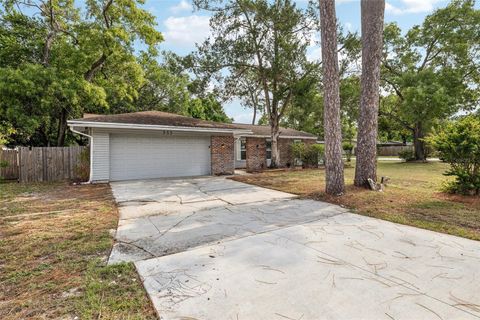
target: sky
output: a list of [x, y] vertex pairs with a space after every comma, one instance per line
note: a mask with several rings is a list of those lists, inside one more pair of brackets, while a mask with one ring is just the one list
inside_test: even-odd
[[[194, 11], [190, 0], [146, 0], [144, 7], [156, 16], [159, 31], [164, 35], [164, 42], [159, 46], [163, 50], [168, 50], [183, 55], [195, 50], [195, 43], [201, 43], [209, 34], [209, 17], [208, 12]], [[449, 1], [445, 0], [386, 0], [385, 22], [396, 22], [404, 32], [415, 25], [421, 24], [425, 17], [437, 8], [446, 6]], [[360, 0], [336, 0], [336, 10], [337, 18], [346, 30], [360, 33]], [[250, 123], [253, 115], [251, 109], [244, 109], [237, 100], [223, 105], [227, 115], [239, 123]], [[318, 46], [312, 45], [308, 50], [308, 57], [312, 59], [319, 58], [321, 53]], [[297, 0], [298, 7], [307, 7], [307, 0]]]

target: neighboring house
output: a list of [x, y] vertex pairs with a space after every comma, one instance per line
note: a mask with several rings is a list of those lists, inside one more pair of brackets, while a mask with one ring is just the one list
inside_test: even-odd
[[[271, 154], [269, 127], [261, 126], [212, 122], [158, 111], [148, 111], [113, 115], [90, 115], [81, 119], [69, 120], [68, 125], [72, 131], [88, 137], [90, 141], [90, 182], [98, 182], [169, 177], [179, 177], [209, 175], [233, 174], [236, 168], [245, 168], [249, 171], [258, 171], [266, 168]], [[290, 166], [293, 162], [289, 145], [296, 140], [314, 144], [317, 139], [314, 135], [291, 129], [281, 128], [279, 142], [281, 166]]]

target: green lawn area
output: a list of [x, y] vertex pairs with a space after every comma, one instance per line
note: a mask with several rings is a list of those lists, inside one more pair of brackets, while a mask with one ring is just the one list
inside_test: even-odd
[[48, 184], [30, 184], [2, 183], [0, 189], [0, 319], [156, 319], [155, 313], [139, 279], [133, 264], [121, 264], [107, 267], [105, 263], [113, 243], [111, 230], [116, 230], [118, 216], [109, 185], [91, 185], [75, 186], [64, 183]]
[[385, 176], [389, 177], [390, 181], [384, 192], [375, 192], [353, 186], [354, 168], [354, 162], [346, 165], [345, 174], [347, 189], [346, 195], [338, 197], [329, 196], [324, 193], [324, 169], [269, 171], [257, 174], [233, 177], [235, 180], [296, 194], [309, 198], [330, 202], [350, 208], [355, 213], [459, 236], [476, 240], [480, 240], [480, 197], [450, 195], [441, 192], [442, 183], [448, 179], [443, 173], [449, 165], [440, 162], [420, 163], [408, 163], [393, 161], [378, 161], [378, 177]]

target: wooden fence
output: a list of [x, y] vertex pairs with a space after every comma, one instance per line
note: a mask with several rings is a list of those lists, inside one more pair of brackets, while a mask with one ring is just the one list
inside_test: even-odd
[[35, 147], [31, 148], [25, 147], [21, 147], [15, 150], [2, 150], [2, 159], [6, 154], [10, 157], [8, 161], [10, 165], [6, 168], [10, 174], [4, 176], [2, 170], [2, 176], [6, 179], [18, 179], [19, 182], [38, 182], [59, 181], [76, 179], [77, 175], [76, 168], [80, 161], [80, 157], [82, 153], [88, 147], [76, 146], [69, 147]]
[[414, 149], [413, 145], [407, 145], [405, 146], [382, 146], [378, 147], [377, 154], [379, 156], [398, 156], [400, 152], [405, 151], [413, 151]]
[[17, 150], [0, 150], [0, 164], [6, 164], [6, 168], [4, 165], [0, 165], [0, 177], [7, 180], [14, 180], [18, 179], [18, 154]]

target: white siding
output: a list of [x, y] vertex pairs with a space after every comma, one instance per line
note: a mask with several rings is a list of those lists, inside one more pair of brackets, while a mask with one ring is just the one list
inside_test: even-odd
[[110, 168], [109, 164], [110, 160], [110, 140], [108, 131], [101, 130], [97, 129], [93, 129], [91, 133], [92, 137], [92, 155], [91, 178], [92, 182], [108, 181], [110, 177]]

